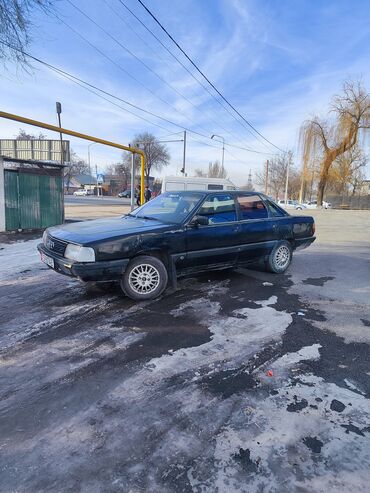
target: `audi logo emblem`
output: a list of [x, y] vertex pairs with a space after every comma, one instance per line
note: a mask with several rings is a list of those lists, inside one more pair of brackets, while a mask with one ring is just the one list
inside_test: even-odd
[[50, 239], [48, 239], [46, 244], [49, 249], [53, 249], [54, 247], [54, 242]]

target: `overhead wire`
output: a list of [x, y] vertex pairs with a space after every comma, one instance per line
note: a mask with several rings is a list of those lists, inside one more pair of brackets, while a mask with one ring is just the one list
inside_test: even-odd
[[140, 4], [153, 19], [162, 30], [177, 47], [183, 54], [186, 58], [197, 71], [208, 83], [214, 90], [231, 109], [241, 118], [244, 123], [266, 142], [281, 152], [286, 153], [282, 149], [277, 146], [268, 139], [260, 132], [238, 111], [233, 104], [229, 102], [227, 98], [223, 96], [223, 95], [198, 66], [190, 57], [174, 38], [157, 18], [144, 3], [142, 0], [137, 0]]
[[[0, 40], [0, 43], [15, 50], [55, 72], [91, 92], [97, 95], [103, 99], [131, 114], [139, 118], [168, 132], [170, 129], [149, 120], [144, 117], [133, 112], [122, 106], [118, 105], [109, 99], [97, 94], [95, 91], [101, 92], [105, 95], [122, 102], [131, 107], [152, 116], [176, 127], [203, 138], [211, 140], [208, 134], [203, 134], [194, 130], [183, 126], [171, 120], [161, 116], [149, 110], [143, 108], [101, 88], [82, 79], [39, 58], [32, 55], [25, 51]], [[237, 148], [246, 151], [265, 155], [270, 153], [255, 151], [246, 147], [236, 146], [225, 141], [225, 145]], [[224, 143], [222, 141], [217, 139], [213, 139], [214, 142]], [[173, 135], [180, 133], [181, 132], [174, 132]]]
[[[168, 82], [139, 57], [114, 36], [110, 33], [103, 27], [80, 8], [74, 4], [72, 0], [65, 0], [72, 6], [106, 35], [121, 47], [122, 49], [136, 60], [150, 72], [154, 75], [163, 83], [178, 95], [184, 99], [192, 106], [196, 109], [203, 113], [201, 109], [171, 84]], [[162, 102], [164, 102], [168, 105], [175, 111], [179, 113], [178, 109], [170, 103], [160, 98]], [[196, 126], [204, 131], [208, 131], [205, 128], [198, 124], [194, 124]], [[104, 53], [96, 47], [99, 51], [100, 54]], [[90, 42], [89, 41], [90, 46], [95, 46]], [[72, 27], [64, 22], [67, 26], [71, 28]], [[187, 115], [186, 119], [187, 118], [191, 121]], [[111, 58], [109, 57], [109, 58], [111, 62]], [[218, 122], [215, 123], [218, 125]]]
[[[135, 18], [146, 31], [150, 33], [153, 38], [175, 59], [181, 66], [206, 92], [232, 116], [235, 121], [235, 116], [231, 112], [208, 88], [203, 82], [196, 77], [193, 73], [162, 41], [133, 11], [129, 8], [123, 0], [118, 0], [121, 5]], [[235, 135], [218, 122], [215, 123], [225, 132], [235, 138]], [[115, 10], [110, 6], [109, 6], [111, 10]], [[210, 110], [206, 110], [208, 114]], [[215, 112], [216, 118], [218, 117]], [[106, 0], [102, 0], [105, 2], [106, 4]], [[118, 14], [116, 15], [121, 18]]]

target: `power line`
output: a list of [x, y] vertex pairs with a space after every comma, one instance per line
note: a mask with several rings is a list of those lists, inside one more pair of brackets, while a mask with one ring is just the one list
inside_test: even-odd
[[232, 105], [214, 85], [197, 65], [188, 55], [180, 45], [166, 29], [152, 12], [145, 5], [142, 0], [137, 0], [147, 12], [154, 20], [165, 33], [177, 47], [200, 74], [216, 92], [222, 99], [252, 130], [268, 143], [280, 151], [284, 153], [284, 151], [274, 144], [263, 135]]
[[[171, 120], [156, 114], [109, 92], [76, 76], [53, 65], [3, 41], [0, 41], [0, 43], [8, 47], [17, 51], [23, 55], [28, 57], [64, 77], [105, 100], [131, 114], [151, 124], [161, 128], [167, 132], [171, 130], [147, 119], [142, 116], [137, 114], [98, 94], [95, 91], [101, 92], [105, 95], [117, 100], [131, 107], [161, 120], [183, 130], [206, 139], [210, 140], [209, 135], [203, 134], [189, 128], [182, 126]], [[245, 147], [237, 146], [233, 144], [225, 142], [226, 145], [240, 149], [248, 152], [252, 152], [266, 155], [271, 153], [255, 151]], [[181, 132], [175, 132], [169, 135], [174, 135]], [[214, 141], [221, 143], [223, 142], [215, 139]]]
[[[146, 31], [150, 33], [165, 50], [174, 58], [193, 79], [232, 117], [237, 123], [241, 123], [229, 109], [228, 107], [223, 104], [222, 100], [220, 101], [209, 89], [202, 81], [197, 78], [193, 73], [161, 40], [136, 14], [127, 6], [123, 0], [118, 0], [125, 9], [144, 27]], [[224, 127], [218, 123], [219, 126], [230, 135], [234, 135]], [[247, 128], [248, 132], [255, 138], [255, 135]]]
[[[142, 60], [115, 37], [97, 22], [93, 19], [85, 12], [77, 6], [70, 0], [66, 0], [69, 4], [73, 6], [78, 12], [86, 18], [98, 28], [107, 36], [120, 46], [123, 50], [135, 59], [150, 72], [153, 74], [163, 83], [178, 95], [184, 99], [192, 106], [200, 111], [200, 108], [184, 95], [177, 89], [169, 83], [161, 76], [147, 64]], [[177, 108], [167, 101], [160, 98], [162, 102], [174, 109], [174, 111], [178, 112]], [[199, 125], [196, 125], [204, 131], [208, 131]], [[97, 48], [100, 54], [103, 54], [103, 52]], [[89, 42], [90, 46], [94, 46], [93, 44]], [[110, 62], [112, 60], [109, 58]], [[190, 121], [189, 117], [187, 117]]]

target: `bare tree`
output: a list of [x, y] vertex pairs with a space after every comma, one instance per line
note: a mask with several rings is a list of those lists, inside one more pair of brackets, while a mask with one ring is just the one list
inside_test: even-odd
[[71, 149], [70, 154], [70, 161], [64, 169], [64, 175], [67, 191], [69, 191], [71, 179], [76, 176], [82, 174], [88, 174], [90, 171], [89, 166], [85, 160], [81, 158]]
[[15, 61], [24, 66], [28, 65], [27, 57], [22, 53], [26, 48], [30, 41], [30, 33], [32, 26], [30, 19], [31, 13], [34, 9], [39, 9], [50, 13], [53, 4], [53, 0], [0, 0], [0, 58], [4, 63], [8, 60]]
[[342, 198], [349, 189], [352, 184], [357, 182], [361, 175], [358, 171], [367, 165], [367, 159], [362, 150], [357, 144], [347, 151], [339, 156], [333, 164], [329, 174], [329, 181], [328, 185], [336, 192], [342, 195]]
[[46, 138], [46, 136], [40, 132], [38, 135], [28, 133], [23, 129], [19, 129], [19, 131], [17, 135], [15, 137], [16, 140], [42, 140]]
[[210, 162], [209, 164], [208, 171], [208, 177], [211, 178], [221, 178], [226, 179], [227, 177], [227, 173], [225, 168], [223, 164], [220, 164], [219, 160], [214, 162]]
[[194, 175], [197, 177], [208, 177], [208, 176], [207, 172], [204, 171], [200, 168], [198, 168], [194, 170]]
[[[136, 135], [132, 143], [132, 146], [142, 149], [145, 155], [145, 175], [147, 184], [149, 187], [149, 178], [152, 169], [159, 171], [164, 167], [168, 165], [170, 160], [170, 155], [166, 146], [160, 143], [156, 137], [148, 132], [146, 132]], [[131, 155], [124, 155], [124, 164], [131, 166]], [[135, 155], [135, 165], [136, 169], [139, 169], [140, 163], [139, 155]]]
[[343, 85], [343, 93], [334, 97], [331, 104], [331, 111], [334, 115], [334, 120], [330, 121], [326, 120], [322, 120], [317, 117], [304, 123], [301, 128], [300, 135], [300, 143], [302, 150], [304, 170], [308, 167], [310, 162], [319, 156], [321, 163], [317, 199], [318, 203], [322, 203], [323, 198], [329, 175], [329, 170], [337, 158], [355, 146], [359, 140], [370, 127], [370, 95], [365, 89], [360, 82], [346, 81]]
[[203, 171], [201, 168], [197, 168], [194, 172], [195, 176], [199, 177], [218, 178], [227, 178], [227, 173], [225, 168], [223, 164], [222, 166], [219, 161], [214, 161], [216, 162], [210, 162], [208, 166], [208, 172]]
[[123, 157], [123, 162], [114, 164], [107, 167], [107, 174], [111, 174], [116, 176], [120, 187], [127, 190], [131, 177], [131, 167], [127, 160], [125, 154]]
[[[288, 151], [280, 154], [269, 160], [268, 175], [268, 193], [278, 200], [280, 198], [284, 195], [287, 174], [289, 166], [289, 184], [288, 189], [289, 197], [294, 197], [296, 193], [295, 186], [296, 188], [296, 181], [295, 179], [297, 172], [293, 167], [293, 151]], [[266, 168], [262, 173], [256, 173], [256, 183], [261, 186], [265, 186], [266, 174]]]

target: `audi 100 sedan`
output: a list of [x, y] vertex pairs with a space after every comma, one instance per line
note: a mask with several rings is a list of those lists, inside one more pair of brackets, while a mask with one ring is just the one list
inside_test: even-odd
[[315, 239], [315, 223], [311, 216], [292, 216], [264, 195], [254, 192], [228, 191], [210, 192], [186, 191], [164, 193], [124, 216], [69, 224], [49, 228], [44, 232], [43, 242], [37, 246], [43, 262], [58, 273], [78, 278], [83, 281], [119, 281], [123, 292], [132, 299], [141, 300], [156, 298], [169, 286], [176, 286], [176, 277], [203, 271], [247, 266], [258, 261], [264, 263], [267, 269], [278, 274], [285, 272], [291, 262], [294, 249], [308, 247]]

